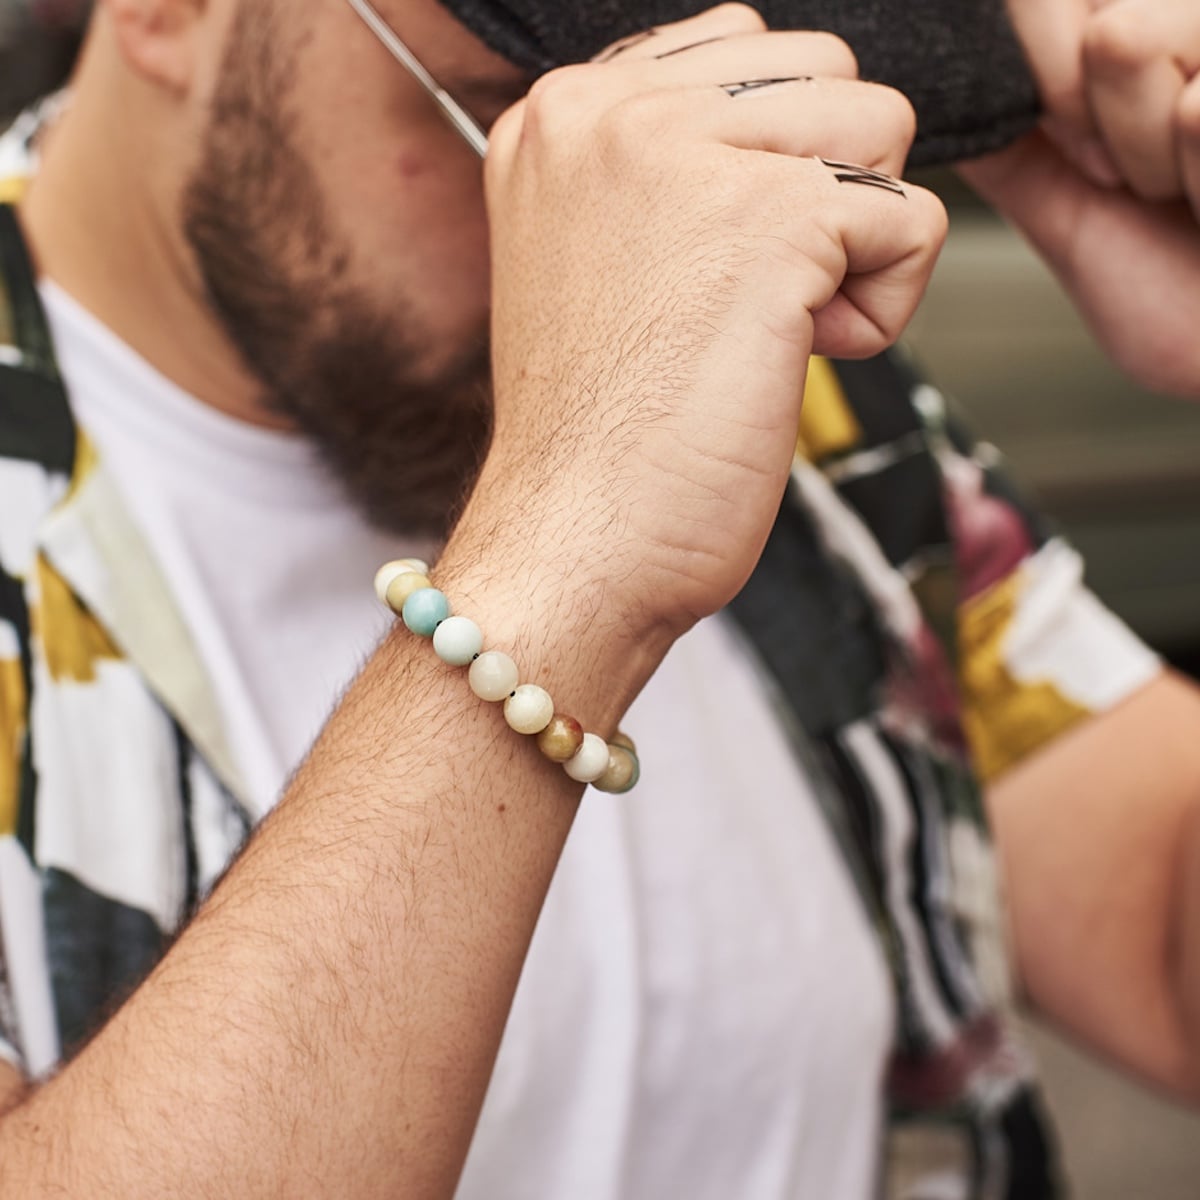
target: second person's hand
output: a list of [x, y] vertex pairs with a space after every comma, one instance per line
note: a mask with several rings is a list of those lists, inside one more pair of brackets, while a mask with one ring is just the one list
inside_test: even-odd
[[1200, 218], [1200, 5], [1194, 0], [1009, 0], [1010, 14], [1037, 78], [1046, 110], [1045, 130], [1062, 152], [1094, 182], [1103, 186], [1124, 186], [1141, 198], [1154, 201], [1185, 199]]

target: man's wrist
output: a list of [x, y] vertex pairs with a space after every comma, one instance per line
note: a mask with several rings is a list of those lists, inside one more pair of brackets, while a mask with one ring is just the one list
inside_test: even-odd
[[614, 732], [626, 709], [660, 664], [674, 638], [664, 624], [655, 621], [647, 608], [628, 598], [613, 580], [591, 578], [587, 571], [576, 569], [563, 542], [552, 552], [539, 551], [538, 539], [498, 538], [493, 524], [485, 538], [468, 513], [432, 572], [434, 585], [448, 596], [454, 613], [474, 619], [484, 634], [484, 648], [504, 651], [517, 663], [521, 682], [538, 684], [553, 696], [556, 710], [574, 715], [586, 728], [607, 738]]

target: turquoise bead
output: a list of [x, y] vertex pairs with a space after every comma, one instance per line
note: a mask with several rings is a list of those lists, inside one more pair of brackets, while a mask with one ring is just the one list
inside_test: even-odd
[[450, 605], [446, 596], [437, 588], [422, 588], [412, 593], [403, 604], [402, 618], [406, 626], [413, 632], [424, 637], [432, 637], [438, 624], [450, 616]]

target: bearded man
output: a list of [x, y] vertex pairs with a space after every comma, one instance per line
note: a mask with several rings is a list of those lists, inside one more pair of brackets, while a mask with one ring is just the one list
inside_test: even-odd
[[[12, 1195], [689, 1197], [1054, 1196], [1058, 1184], [1031, 1068], [1006, 1020], [1011, 994], [997, 895], [998, 862], [1009, 879], [1019, 982], [1051, 1014], [1158, 1085], [1200, 1096], [1197, 698], [1085, 593], [1078, 558], [1028, 510], [934, 392], [884, 352], [913, 312], [945, 231], [939, 203], [899, 177], [913, 141], [925, 161], [1000, 152], [977, 170], [1007, 198], [1022, 196], [1036, 94], [998, 6], [947, 19], [942, 5], [769, 5], [774, 33], [751, 8], [507, 3], [334, 0], [103, 0], [69, 96], [19, 124], [4, 150], [19, 208], [0, 210], [4, 408], [0, 428], [0, 913], [6, 1113], [0, 1121], [0, 1181]], [[1126, 229], [1165, 279], [1200, 242], [1195, 226], [1121, 194]], [[1117, 204], [1073, 167], [1038, 203], [1063, 226], [1055, 198]], [[1123, 304], [1079, 271], [1068, 281], [1110, 315]], [[385, 559], [380, 592], [405, 619], [389, 632], [368, 580]], [[1179, 353], [1173, 382], [1198, 393], [1200, 373]], [[997, 845], [981, 803], [990, 780]]]

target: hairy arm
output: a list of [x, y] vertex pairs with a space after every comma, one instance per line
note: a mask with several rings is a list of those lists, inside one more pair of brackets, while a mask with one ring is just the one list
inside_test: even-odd
[[20, 1103], [28, 1090], [28, 1086], [20, 1071], [8, 1064], [0, 1064], [0, 1117]]
[[[0, 1192], [8, 1196], [449, 1196], [453, 1191], [536, 917], [581, 790], [505, 725], [498, 709], [473, 697], [463, 674], [439, 663], [427, 643], [401, 629], [390, 637], [357, 681], [277, 810], [157, 971], [74, 1061], [0, 1121]], [[557, 591], [553, 609], [533, 602], [546, 588], [457, 570], [451, 558], [438, 577], [499, 645], [509, 645], [531, 678], [542, 678], [567, 710], [608, 733], [637, 685], [643, 659]]]
[[1200, 1103], [1200, 689], [1180, 677], [1167, 674], [1111, 712], [1094, 718], [1002, 777], [989, 793], [989, 804], [1004, 868], [1019, 975], [1028, 998], [1066, 1031], [1152, 1083]]

